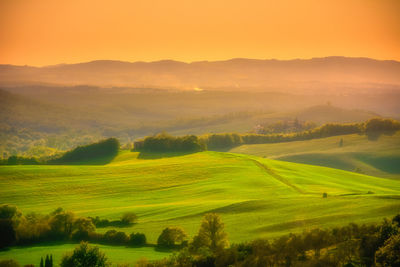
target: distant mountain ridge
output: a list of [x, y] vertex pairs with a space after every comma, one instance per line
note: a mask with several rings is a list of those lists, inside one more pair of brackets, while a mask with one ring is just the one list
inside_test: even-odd
[[392, 60], [378, 60], [367, 58], [334, 57], [285, 60], [266, 59], [268, 60], [236, 58], [224, 61], [200, 61], [189, 63], [170, 60], [165, 60], [150, 62], [130, 62], [107, 60], [98, 60], [89, 62], [73, 64], [64, 64], [41, 67], [5, 65], [0, 65], [0, 84], [11, 85], [15, 84], [44, 83], [59, 85], [91, 85], [108, 87], [115, 86], [148, 87], [190, 90], [197, 88], [219, 90], [240, 90], [300, 92], [314, 90], [321, 91], [334, 91], [339, 88], [349, 91], [360, 90], [370, 87], [378, 88], [382, 85], [396, 89], [400, 89], [400, 62]]

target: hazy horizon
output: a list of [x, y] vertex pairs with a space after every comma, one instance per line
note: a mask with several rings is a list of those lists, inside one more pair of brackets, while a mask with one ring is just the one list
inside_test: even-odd
[[199, 2], [191, 2], [176, 0], [166, 2], [157, 0], [149, 2], [120, 0], [112, 4], [107, 1], [51, 1], [47, 0], [35, 1], [0, 1], [0, 64], [45, 66], [63, 63], [85, 62], [101, 58], [128, 61], [152, 61], [168, 58], [180, 61], [191, 62], [206, 59], [212, 61], [233, 58], [273, 58], [282, 59], [324, 57], [330, 55], [340, 55], [348, 57], [366, 57], [387, 60], [400, 60], [400, 20], [398, 15], [400, 11], [400, 2], [395, 0], [372, 1], [374, 0], [329, 1], [321, 2], [316, 0], [298, 1], [270, 1], [254, 0], [251, 4], [238, 0], [226, 2], [205, 1]]
[[134, 63], [147, 63], [170, 62], [175, 62], [189, 64], [198, 63], [202, 63], [225, 62], [237, 60], [265, 61], [280, 61], [284, 62], [291, 61], [303, 61], [321, 59], [337, 58], [354, 59], [365, 59], [377, 61], [387, 61], [400, 62], [400, 59], [386, 59], [376, 58], [365, 56], [354, 56], [330, 55], [325, 56], [316, 56], [308, 57], [300, 58], [302, 57], [284, 58], [259, 58], [237, 57], [233, 57], [229, 58], [212, 60], [208, 59], [204, 59], [191, 61], [185, 61], [167, 57], [153, 60], [117, 59], [110, 58], [110, 59], [103, 58], [93, 59], [85, 61], [67, 62], [62, 62], [53, 64], [43, 65], [17, 64], [4, 63], [0, 63], [0, 65], [8, 65], [22, 67], [32, 67], [39, 68], [52, 67], [66, 65], [72, 65], [89, 63], [98, 62], [111, 62]]

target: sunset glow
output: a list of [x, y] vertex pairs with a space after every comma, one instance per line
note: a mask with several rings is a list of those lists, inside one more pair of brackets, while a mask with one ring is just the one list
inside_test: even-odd
[[271, 58], [284, 59], [321, 57], [335, 55], [400, 60], [400, 0], [348, 0], [320, 1], [316, 0], [294, 1], [235, 0], [225, 1], [205, 0], [201, 1], [175, 0], [127, 1], [79, 0], [0, 0], [0, 64], [41, 65], [82, 62], [100, 59], [111, 59], [129, 61], [152, 61], [164, 59], [173, 59], [187, 62], [203, 60], [220, 60], [239, 57], [252, 58]]

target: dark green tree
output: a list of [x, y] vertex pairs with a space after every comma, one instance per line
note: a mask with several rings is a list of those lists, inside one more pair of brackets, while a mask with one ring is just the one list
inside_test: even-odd
[[63, 257], [60, 266], [63, 267], [105, 267], [110, 265], [107, 258], [104, 253], [100, 252], [99, 247], [93, 247], [89, 246], [87, 242], [81, 242], [79, 246], [74, 250], [72, 254], [68, 254]]
[[400, 234], [399, 234], [392, 236], [385, 242], [383, 247], [382, 247], [376, 252], [375, 257], [375, 262], [377, 266], [391, 266], [396, 267], [400, 266]]
[[158, 246], [163, 247], [172, 247], [176, 245], [178, 243], [183, 241], [187, 236], [183, 229], [179, 227], [166, 227], [162, 232], [158, 238], [157, 242]]
[[3, 248], [12, 245], [16, 240], [16, 233], [13, 226], [13, 222], [9, 219], [0, 219], [0, 248]]
[[203, 220], [200, 227], [198, 235], [194, 239], [193, 243], [198, 248], [203, 247], [208, 247], [211, 251], [215, 252], [224, 248], [228, 245], [227, 235], [224, 230], [224, 224], [221, 219], [219, 215], [215, 213], [209, 213], [204, 215]]
[[46, 255], [45, 262], [45, 267], [50, 267], [51, 264], [50, 261], [49, 255]]

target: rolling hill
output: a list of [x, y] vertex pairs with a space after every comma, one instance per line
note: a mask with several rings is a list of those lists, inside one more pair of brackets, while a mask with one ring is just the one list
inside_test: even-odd
[[[202, 214], [209, 212], [216, 212], [221, 214], [232, 242], [244, 241], [262, 237], [270, 237], [314, 227], [328, 227], [353, 222], [363, 223], [380, 221], [385, 216], [390, 217], [400, 212], [400, 181], [375, 177], [329, 168], [293, 163], [231, 153], [213, 152], [204, 152], [178, 156], [153, 154], [149, 155], [126, 151], [121, 153], [109, 164], [101, 166], [53, 166], [49, 165], [35, 166], [0, 166], [0, 203], [10, 203], [16, 205], [25, 213], [32, 212], [47, 213], [60, 206], [82, 215], [117, 219], [124, 211], [135, 211], [139, 216], [139, 223], [131, 228], [123, 229], [128, 232], [139, 231], [146, 233], [150, 242], [154, 243], [158, 235], [164, 227], [172, 225], [182, 226], [192, 236], [198, 228]], [[328, 193], [328, 198], [321, 198], [324, 192]]]
[[331, 93], [352, 93], [363, 91], [383, 90], [382, 85], [389, 86], [385, 89], [399, 88], [400, 82], [400, 62], [394, 61], [383, 61], [365, 58], [327, 57], [323, 58], [285, 60], [261, 60], [240, 58], [223, 61], [210, 62], [206, 61], [187, 63], [170, 60], [165, 60], [153, 62], [127, 62], [107, 60], [100, 60], [76, 64], [64, 64], [41, 67], [5, 65], [0, 65], [0, 84], [24, 84], [28, 83], [47, 84], [70, 85], [123, 86], [166, 88], [172, 88], [188, 90], [194, 90], [194, 88], [242, 91], [263, 91]]
[[[316, 165], [330, 167], [350, 171], [356, 171], [375, 176], [393, 178], [400, 178], [400, 131], [392, 136], [382, 136], [376, 141], [369, 141], [366, 136], [356, 135], [351, 135], [337, 136], [326, 138], [275, 144], [267, 144], [245, 145], [233, 148], [228, 152], [248, 154], [253, 155], [286, 161]], [[341, 139], [343, 140], [343, 146], [338, 146]]]

